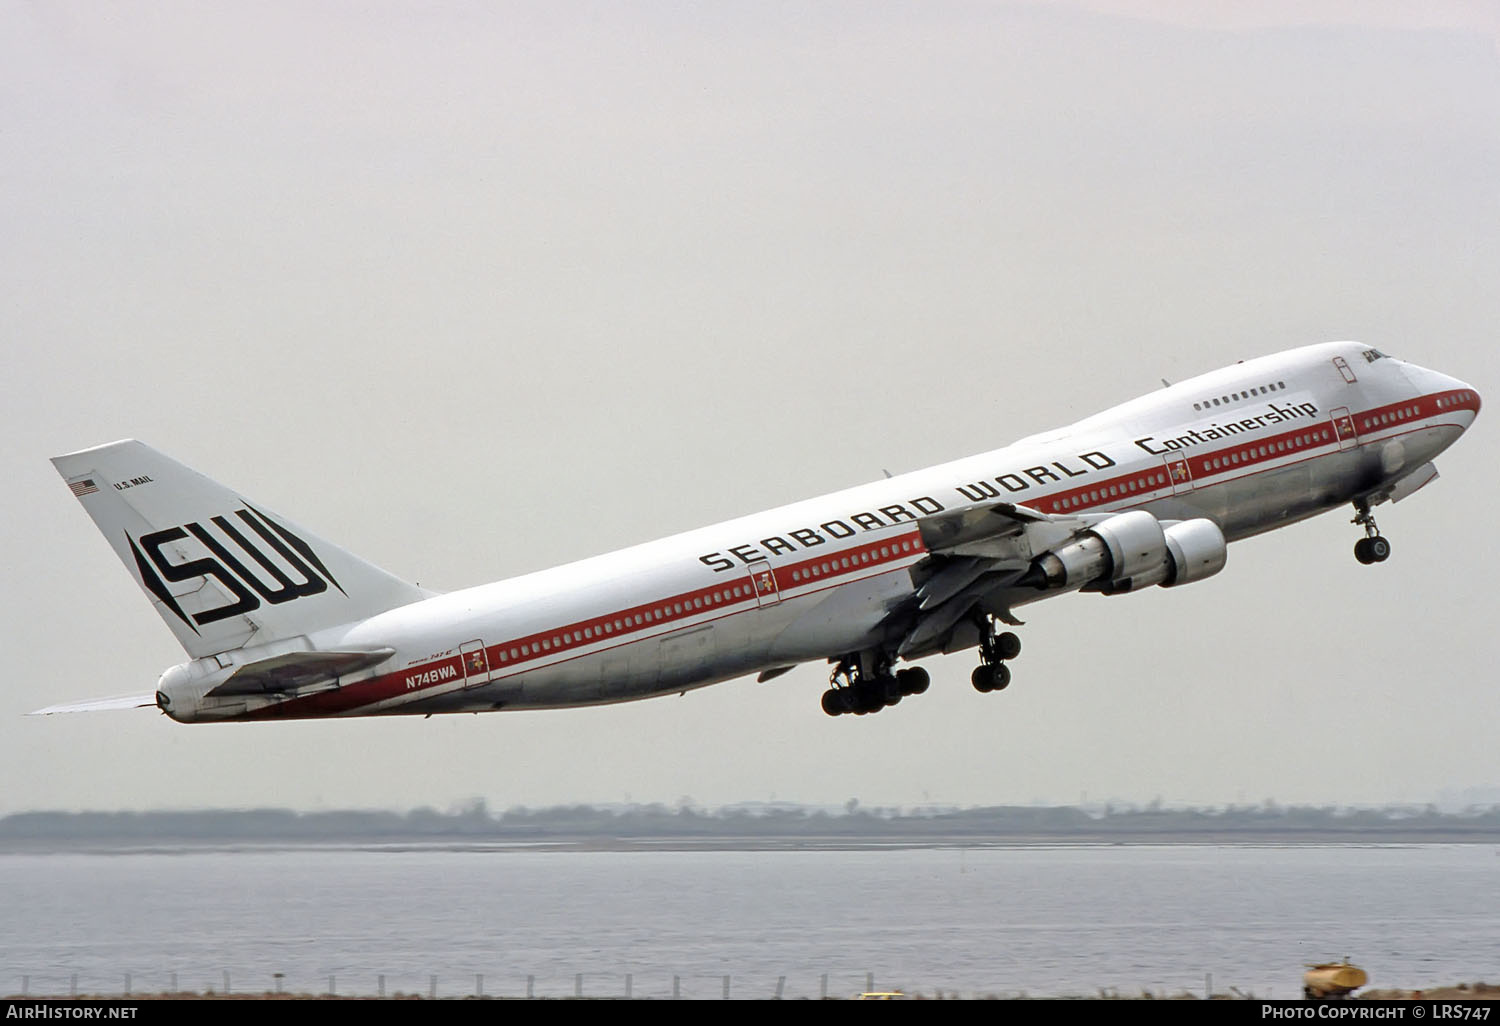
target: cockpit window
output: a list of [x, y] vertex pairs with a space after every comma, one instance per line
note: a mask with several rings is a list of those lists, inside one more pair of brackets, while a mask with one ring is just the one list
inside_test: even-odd
[[1362, 353], [1367, 362], [1372, 363], [1380, 359], [1388, 358], [1387, 355], [1377, 349], [1368, 349]]

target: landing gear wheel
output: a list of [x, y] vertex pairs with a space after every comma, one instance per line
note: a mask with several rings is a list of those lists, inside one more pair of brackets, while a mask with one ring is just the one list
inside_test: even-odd
[[1008, 686], [1011, 680], [1011, 673], [1008, 666], [1003, 663], [997, 663], [992, 665], [986, 664], [976, 667], [971, 676], [971, 682], [977, 691], [984, 693], [1003, 690]]
[[1360, 563], [1367, 565], [1384, 561], [1389, 558], [1391, 548], [1389, 542], [1380, 535], [1375, 519], [1370, 512], [1368, 503], [1362, 500], [1355, 500], [1356, 515], [1351, 522], [1364, 528], [1367, 536], [1355, 544], [1355, 556]]
[[919, 695], [926, 692], [930, 684], [930, 677], [927, 671], [919, 666], [899, 671], [895, 676], [904, 695]]
[[879, 701], [865, 682], [860, 682], [853, 687], [851, 696], [853, 712], [857, 715], [866, 715], [880, 710], [883, 706], [883, 702]]
[[831, 716], [849, 713], [862, 716], [896, 705], [906, 696], [924, 693], [931, 682], [926, 670], [915, 666], [893, 673], [894, 653], [865, 651], [848, 655], [840, 659], [830, 675], [828, 688], [821, 700], [823, 711]]
[[887, 705], [884, 687], [881, 680], [875, 680], [863, 681], [856, 685], [855, 690], [857, 705], [856, 709], [857, 713], [872, 714], [881, 711]]
[[976, 622], [981, 632], [980, 649], [981, 664], [972, 672], [971, 681], [976, 689], [982, 693], [1002, 690], [1008, 686], [1011, 680], [1011, 673], [1007, 661], [1016, 658], [1021, 650], [1021, 639], [1010, 631], [996, 633], [996, 618], [985, 614], [976, 614]]
[[989, 668], [991, 679], [991, 690], [996, 691], [1004, 690], [1009, 684], [1011, 680], [1011, 671], [1005, 663], [999, 663]]
[[1377, 535], [1359, 540], [1355, 546], [1355, 557], [1361, 563], [1367, 565], [1384, 561], [1389, 558], [1391, 550], [1390, 542], [1381, 536]]

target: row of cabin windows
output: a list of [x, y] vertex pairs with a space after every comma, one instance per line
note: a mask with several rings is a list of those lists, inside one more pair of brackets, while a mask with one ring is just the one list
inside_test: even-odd
[[[1291, 439], [1244, 449], [1226, 456], [1204, 460], [1205, 469], [1211, 471], [1226, 469], [1255, 458], [1296, 451], [1311, 445], [1332, 440], [1331, 432], [1326, 429], [1302, 434]], [[1060, 500], [1052, 505], [1054, 509], [1069, 509], [1087, 505], [1154, 487], [1164, 486], [1167, 482], [1166, 474], [1150, 474], [1127, 481], [1120, 485], [1093, 490]]]
[[1060, 500], [1052, 505], [1054, 509], [1071, 509], [1122, 496], [1132, 495], [1136, 492], [1166, 485], [1168, 479], [1164, 473], [1154, 473], [1141, 476], [1119, 484], [1105, 487]]
[[[616, 618], [604, 620], [579, 630], [564, 632], [552, 638], [502, 649], [499, 661], [505, 662], [547, 652], [624, 631], [666, 618], [749, 598], [753, 594], [749, 586], [734, 586], [707, 595], [669, 604]], [[870, 562], [871, 552], [864, 552], [855, 556], [829, 561], [799, 575], [794, 571], [793, 580], [830, 573], [837, 568], [848, 568], [853, 564]], [[889, 558], [893, 552], [911, 553], [916, 547], [910, 540], [896, 545], [881, 547], [879, 558]]]
[[1467, 391], [1461, 391], [1454, 394], [1452, 398], [1442, 398], [1438, 399], [1436, 405], [1441, 409], [1451, 408], [1472, 401], [1475, 397], [1474, 393]]
[[550, 638], [501, 650], [500, 661], [504, 662], [550, 651], [619, 632], [624, 632], [643, 625], [677, 615], [751, 597], [750, 586], [734, 586], [707, 595], [672, 603], [637, 613], [604, 620], [580, 630], [561, 633]]
[[1362, 419], [1362, 429], [1367, 430], [1410, 419], [1419, 416], [1419, 408], [1415, 406], [1401, 408], [1396, 411]]
[[892, 554], [908, 553], [914, 550], [914, 544], [909, 541], [902, 541], [899, 545], [881, 546], [877, 553], [873, 550], [864, 551], [851, 556], [828, 560], [818, 564], [814, 564], [807, 570], [792, 570], [791, 578], [794, 582], [812, 579], [868, 563], [873, 559], [877, 560], [890, 558]]
[[1281, 453], [1292, 452], [1320, 442], [1332, 441], [1332, 433], [1326, 429], [1302, 434], [1291, 439], [1249, 447], [1221, 457], [1210, 458], [1204, 462], [1205, 469], [1209, 471], [1223, 470], [1257, 458], [1263, 458]]
[[1194, 410], [1199, 411], [1228, 404], [1236, 401], [1285, 389], [1285, 381], [1279, 381], [1272, 384], [1268, 384], [1216, 398], [1206, 399], [1200, 402], [1194, 403]]

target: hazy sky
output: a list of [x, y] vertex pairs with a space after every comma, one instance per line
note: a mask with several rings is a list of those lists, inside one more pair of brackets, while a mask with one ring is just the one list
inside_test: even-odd
[[1427, 800], [1444, 788], [1497, 787], [1494, 412], [1439, 461], [1442, 479], [1379, 518], [1395, 554], [1384, 566], [1357, 565], [1346, 512], [1234, 545], [1224, 574], [1187, 588], [1115, 598], [1077, 595], [1031, 606], [1011, 689], [983, 697], [969, 687], [970, 655], [930, 660], [932, 690], [876, 716], [827, 718], [817, 706], [828, 668], [810, 665], [765, 686], [747, 679], [667, 699], [568, 712], [182, 727], [152, 711], [36, 718], [21, 714], [55, 702], [150, 689], [182, 652], [46, 458], [120, 437], [138, 437], [401, 576], [443, 590], [494, 580], [1005, 444], [1202, 370], [1306, 343], [1353, 337], [1466, 380], [1494, 401], [1500, 304], [1500, 30], [1492, 5], [1367, 3], [1182, 5], [1136, 0], [1027, 5], [999, 2], [98, 4], [0, 0], [0, 292], [4, 494], [0, 813], [32, 808], [364, 806], [764, 799], [882, 804], [1127, 800], [1355, 803]]

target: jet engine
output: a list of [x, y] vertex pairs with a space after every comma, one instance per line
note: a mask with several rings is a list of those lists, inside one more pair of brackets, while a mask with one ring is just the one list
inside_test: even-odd
[[1199, 519], [1163, 524], [1148, 512], [1139, 510], [1108, 517], [1071, 541], [1038, 558], [1021, 582], [1042, 589], [1080, 589], [1116, 595], [1156, 584], [1169, 587], [1204, 579], [1220, 571], [1227, 561], [1227, 546], [1221, 529], [1211, 520]]

